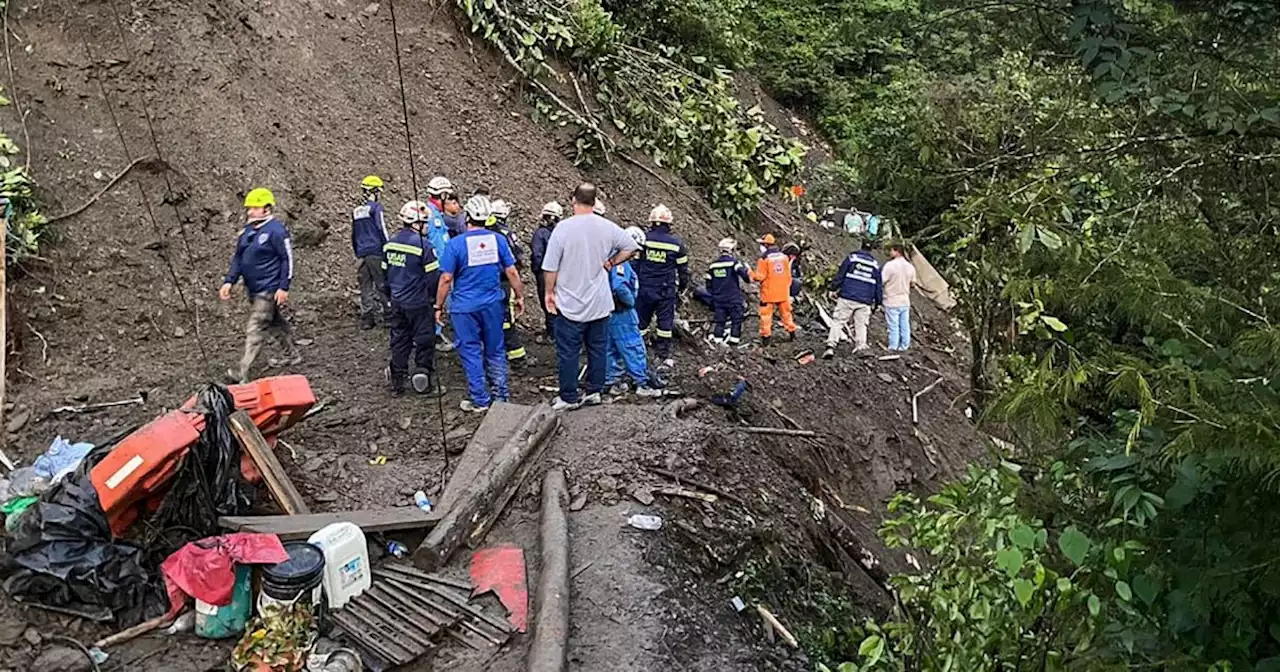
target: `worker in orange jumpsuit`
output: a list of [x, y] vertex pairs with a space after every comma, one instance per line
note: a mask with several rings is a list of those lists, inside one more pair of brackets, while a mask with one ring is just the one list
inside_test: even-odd
[[792, 280], [790, 257], [780, 251], [772, 234], [766, 234], [757, 241], [761, 246], [762, 255], [755, 271], [751, 273], [751, 279], [760, 283], [759, 331], [762, 345], [768, 345], [771, 337], [774, 310], [779, 312], [782, 324], [788, 335], [788, 340], [793, 340], [798, 327], [793, 319], [790, 293]]

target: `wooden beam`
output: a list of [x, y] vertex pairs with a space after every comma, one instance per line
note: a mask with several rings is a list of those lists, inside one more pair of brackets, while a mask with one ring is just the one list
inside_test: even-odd
[[445, 515], [413, 554], [414, 563], [425, 570], [433, 571], [445, 565], [453, 554], [473, 532], [476, 526], [494, 507], [522, 465], [545, 442], [549, 439], [559, 425], [559, 415], [552, 411], [549, 404], [543, 403], [534, 410], [520, 427], [493, 456], [466, 489], [461, 491], [455, 501], [447, 503]]
[[415, 507], [390, 508], [316, 513], [301, 515], [285, 515], [222, 517], [218, 519], [219, 526], [229, 530], [275, 534], [286, 540], [307, 538], [316, 531], [336, 522], [352, 522], [368, 534], [373, 533], [431, 528], [442, 518], [440, 513], [425, 513]]
[[542, 514], [540, 534], [541, 564], [539, 571], [539, 582], [535, 598], [536, 611], [533, 621], [533, 637], [529, 650], [527, 668], [528, 672], [560, 672], [566, 668], [570, 620], [569, 534], [565, 510], [569, 502], [564, 469], [554, 468], [548, 471], [543, 481], [542, 492]]
[[273, 498], [288, 515], [299, 515], [312, 513], [300, 493], [288, 477], [273, 450], [247, 413], [241, 410], [230, 415], [230, 423], [232, 430], [261, 473]]

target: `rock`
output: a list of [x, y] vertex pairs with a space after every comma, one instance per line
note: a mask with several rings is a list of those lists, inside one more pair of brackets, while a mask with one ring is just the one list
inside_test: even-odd
[[305, 461], [301, 468], [307, 472], [314, 472], [324, 467], [330, 461], [321, 456], [315, 456]]
[[336, 501], [340, 498], [337, 493], [333, 491], [325, 491], [315, 496], [315, 501], [322, 503], [331, 503]]
[[371, 3], [364, 8], [361, 13], [365, 16], [373, 16], [377, 14], [380, 8], [380, 4], [376, 2]]
[[42, 637], [37, 629], [33, 627], [28, 627], [23, 634], [23, 638], [34, 647], [38, 647], [42, 641]]
[[447, 441], [451, 443], [458, 442], [464, 442], [472, 435], [472, 430], [465, 427], [459, 427], [449, 431], [446, 435]]
[[624, 471], [621, 465], [611, 465], [604, 470], [607, 475], [616, 477], [621, 475]]
[[31, 417], [31, 411], [27, 408], [15, 414], [8, 422], [6, 428], [7, 432], [11, 434], [20, 431], [27, 424]]
[[7, 620], [0, 621], [0, 647], [9, 647], [15, 645], [22, 639], [26, 625], [23, 621]]
[[583, 493], [577, 496], [570, 502], [569, 509], [574, 512], [582, 510], [584, 508], [587, 501], [587, 495]]
[[877, 374], [878, 378], [879, 378], [886, 383], [891, 383], [895, 382], [894, 377], [890, 374], [882, 372]]
[[312, 345], [314, 343], [314, 339], [308, 338], [302, 338], [295, 341], [296, 345], [304, 347]]
[[441, 491], [441, 486], [438, 482], [430, 486], [424, 491], [427, 495], [431, 496], [435, 496]]
[[180, 326], [174, 328], [174, 337], [179, 338], [183, 338], [186, 334], [185, 330]]
[[641, 486], [635, 486], [631, 491], [631, 497], [641, 504], [647, 506], [652, 505], [654, 501], [654, 497], [649, 489]]
[[36, 659], [29, 668], [30, 672], [86, 672], [91, 669], [89, 660], [80, 650], [64, 646], [57, 646], [44, 650]]
[[401, 430], [408, 430], [412, 424], [412, 418], [407, 416], [399, 419], [398, 424]]
[[597, 485], [604, 493], [616, 492], [619, 486], [617, 479], [611, 476], [605, 475], [597, 479]]

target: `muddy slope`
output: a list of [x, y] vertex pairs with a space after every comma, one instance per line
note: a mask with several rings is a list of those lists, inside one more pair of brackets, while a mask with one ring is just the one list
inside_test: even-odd
[[[348, 240], [348, 213], [360, 176], [375, 172], [388, 181], [387, 202], [398, 206], [412, 191], [387, 6], [349, 0], [115, 1], [123, 31], [106, 1], [15, 3], [9, 13], [17, 95], [27, 113], [31, 169], [50, 215], [77, 208], [129, 163], [112, 112], [133, 158], [155, 154], [146, 118], [152, 119], [163, 160], [143, 162], [83, 214], [57, 223], [42, 256], [17, 268], [9, 302], [24, 318], [11, 323], [17, 351], [10, 362], [9, 398], [15, 405], [9, 453], [30, 460], [57, 434], [92, 441], [153, 417], [235, 362], [242, 343], [243, 301], [220, 304], [215, 297], [236, 235], [240, 197], [252, 185], [273, 187], [298, 247], [294, 300], [305, 361], [295, 371], [307, 374], [327, 409], [286, 436], [285, 465], [315, 510], [406, 504], [414, 490], [441, 488], [443, 442], [459, 450], [480, 421], [454, 411], [464, 382], [452, 358], [440, 358], [448, 393], [441, 411], [420, 399], [390, 400], [382, 387], [386, 335], [356, 329], [355, 276]], [[872, 544], [882, 502], [896, 487], [928, 488], [980, 450], [963, 414], [964, 365], [946, 317], [919, 307], [919, 354], [910, 361], [842, 360], [799, 365], [793, 355], [820, 346], [809, 315], [801, 341], [763, 353], [712, 351], [696, 341], [680, 343], [674, 382], [687, 393], [703, 395], [729, 388], [740, 373], [754, 385], [748, 405], [738, 414], [704, 408], [680, 434], [660, 423], [648, 437], [642, 421], [601, 411], [573, 418], [549, 458], [563, 461], [591, 503], [573, 520], [618, 523], [629, 484], [649, 482], [648, 465], [683, 471], [737, 493], [747, 504], [722, 517], [694, 502], [658, 501], [658, 511], [688, 523], [645, 537], [613, 527], [592, 537], [600, 548], [623, 554], [632, 542], [643, 551], [633, 590], [609, 604], [575, 603], [578, 642], [595, 641], [606, 629], [655, 669], [682, 669], [672, 661], [716, 660], [738, 642], [759, 641], [758, 624], [727, 611], [728, 587], [716, 582], [756, 553], [808, 559], [872, 587], [823, 522], [811, 519], [812, 496], [843, 502], [859, 536]], [[626, 165], [582, 171], [566, 158], [563, 137], [534, 121], [510, 73], [429, 2], [402, 3], [397, 7], [417, 180], [447, 174], [466, 191], [481, 184], [516, 204], [515, 229], [526, 240], [540, 205], [588, 177], [601, 183], [618, 222], [639, 222], [655, 202], [673, 207], [700, 272], [730, 228], [653, 177]], [[140, 669], [206, 669], [225, 656], [226, 646], [144, 639], [116, 661], [149, 656]], [[61, 632], [89, 640], [101, 633], [70, 620], [20, 608], [0, 599], [0, 627]], [[814, 441], [743, 436], [727, 428], [734, 423], [788, 426], [772, 408], [829, 437]], [[546, 362], [515, 378], [515, 401], [536, 403], [553, 382], [549, 350], [537, 345], [532, 352]], [[129, 397], [148, 390], [147, 404], [82, 417], [47, 414], [70, 399], [99, 402]], [[735, 654], [735, 670], [794, 665], [797, 660], [745, 647]], [[21, 638], [0, 651], [0, 665], [26, 670], [43, 646]], [[633, 604], [657, 593], [664, 601], [643, 611], [651, 636], [637, 644], [625, 635]], [[911, 427], [909, 395], [932, 381], [936, 373], [946, 381], [928, 397], [919, 431]], [[847, 242], [824, 232], [809, 232], [816, 261], [833, 262]], [[510, 525], [532, 519], [537, 500], [532, 492], [514, 505]], [[770, 228], [805, 226], [783, 209], [772, 208]], [[606, 669], [592, 665], [607, 649], [578, 651], [580, 669]], [[0, 110], [5, 129], [18, 138], [18, 118], [13, 107]], [[607, 452], [597, 450], [599, 436], [627, 436]], [[690, 305], [681, 315], [696, 321], [710, 316]], [[872, 336], [883, 344], [883, 324], [875, 318]]]

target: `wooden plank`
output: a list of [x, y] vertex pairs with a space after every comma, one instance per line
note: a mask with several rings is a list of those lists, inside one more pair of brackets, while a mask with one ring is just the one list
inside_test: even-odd
[[527, 671], [532, 672], [560, 672], [566, 668], [570, 620], [569, 535], [566, 514], [569, 499], [564, 469], [554, 467], [545, 474], [542, 489], [542, 511], [540, 532], [541, 560], [539, 582], [535, 599], [536, 612], [533, 621], [533, 637], [529, 649]]
[[367, 534], [371, 533], [431, 528], [440, 520], [442, 514], [435, 512], [428, 514], [414, 507], [389, 508], [317, 513], [301, 515], [286, 515], [221, 517], [218, 521], [220, 527], [231, 530], [275, 534], [286, 540], [306, 538], [316, 531], [336, 522], [350, 522], [356, 524]]
[[524, 462], [550, 439], [559, 425], [559, 414], [551, 410], [550, 404], [544, 403], [534, 409], [516, 433], [512, 435], [481, 470], [473, 481], [446, 510], [443, 518], [414, 552], [414, 564], [430, 571], [443, 567], [452, 555], [474, 530], [477, 523], [491, 511]]
[[269, 490], [276, 501], [287, 514], [294, 515], [310, 514], [310, 510], [297, 489], [288, 477], [274, 452], [248, 414], [243, 410], [234, 412], [230, 417], [230, 423], [232, 430], [263, 476]]
[[481, 425], [473, 435], [448, 481], [436, 504], [438, 509], [444, 510], [457, 500], [498, 450], [519, 428], [532, 411], [530, 406], [498, 402], [487, 411]]

